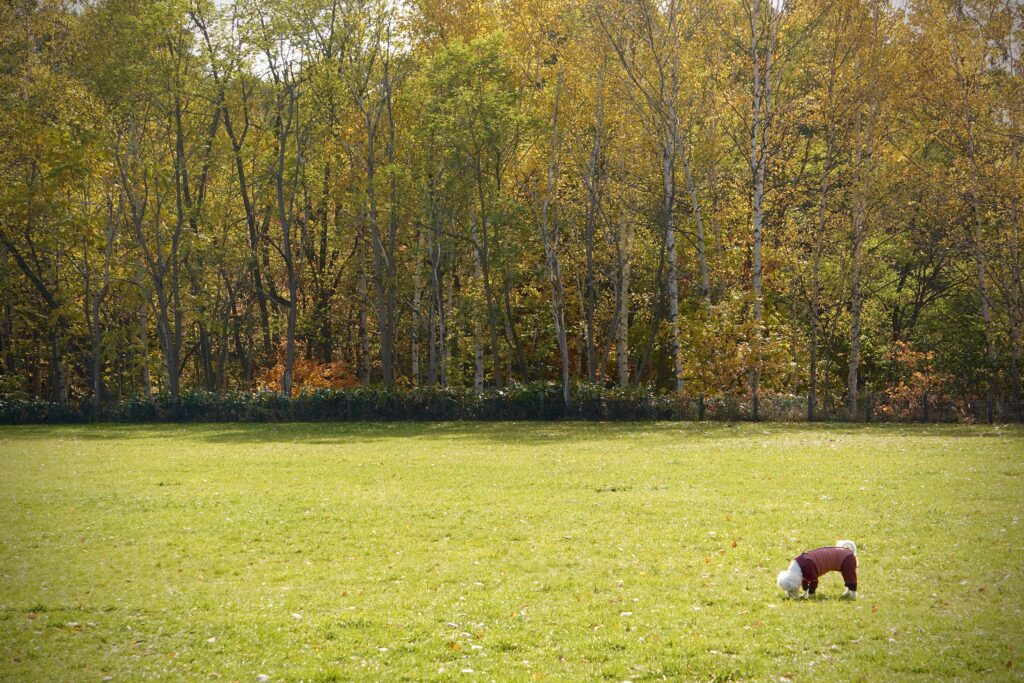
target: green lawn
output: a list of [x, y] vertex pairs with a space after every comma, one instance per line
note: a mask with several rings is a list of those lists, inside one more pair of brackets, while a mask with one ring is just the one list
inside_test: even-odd
[[[737, 680], [850, 681], [1024, 678], [1024, 429], [991, 427], [517, 423], [34, 427], [0, 429], [0, 678], [11, 681], [172, 679], [237, 681], [276, 680]], [[839, 574], [826, 576], [815, 601], [784, 600], [773, 579], [800, 550], [833, 543], [840, 536], [859, 542], [860, 600], [844, 603]]]

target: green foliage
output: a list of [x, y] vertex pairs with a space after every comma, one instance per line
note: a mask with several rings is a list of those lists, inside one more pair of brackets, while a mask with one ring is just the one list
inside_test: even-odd
[[[207, 414], [219, 407], [243, 420], [307, 410], [234, 395], [281, 384], [287, 362], [334, 368], [332, 385], [368, 385], [352, 399], [356, 414], [403, 416], [415, 406], [436, 418], [441, 400], [410, 392], [378, 400], [369, 384], [451, 384], [456, 415], [559, 415], [556, 408], [495, 407], [540, 404], [519, 386], [557, 379], [561, 370], [544, 249], [535, 220], [549, 168], [559, 168], [548, 215], [557, 229], [569, 374], [573, 382], [644, 384], [649, 392], [676, 387], [676, 343], [682, 384], [678, 401], [651, 394], [649, 403], [580, 388], [579, 415], [689, 415], [701, 395], [705, 411], [743, 417], [756, 379], [765, 403], [814, 392], [827, 415], [846, 402], [851, 363], [856, 400], [899, 386], [890, 360], [899, 344], [930, 355], [951, 399], [1024, 402], [1024, 287], [1021, 17], [1019, 4], [968, 0], [954, 13], [945, 0], [752, 2], [756, 27], [732, 0], [710, 0], [695, 14], [677, 3], [547, 0], [535, 3], [211, 0], [15, 0], [0, 7], [0, 384], [4, 394], [96, 403], [93, 411], [158, 418]], [[754, 91], [761, 93], [764, 176], [761, 313], [755, 316], [751, 150]], [[673, 214], [678, 297], [669, 296], [665, 205]], [[556, 83], [561, 83], [558, 145], [550, 147]], [[135, 399], [152, 392], [180, 394], [180, 404]], [[465, 390], [476, 383], [507, 397], [482, 400]], [[667, 319], [674, 297], [679, 311], [675, 327]], [[314, 416], [340, 411], [308, 403]]]

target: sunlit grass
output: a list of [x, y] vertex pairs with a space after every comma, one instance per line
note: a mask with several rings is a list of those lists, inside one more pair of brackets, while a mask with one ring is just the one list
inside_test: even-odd
[[[1024, 429], [983, 427], [517, 423], [6, 428], [0, 432], [0, 677], [6, 680], [240, 680], [430, 680], [764, 680], [1021, 679], [1024, 624], [1024, 532]], [[832, 543], [841, 536], [859, 542], [861, 599], [843, 603], [839, 575], [825, 577], [817, 601], [782, 600], [773, 578], [801, 549]]]

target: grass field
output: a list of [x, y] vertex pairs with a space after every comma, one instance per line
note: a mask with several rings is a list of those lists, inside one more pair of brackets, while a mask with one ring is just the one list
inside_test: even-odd
[[[13, 681], [170, 679], [238, 681], [273, 680], [743, 680], [844, 681], [1024, 679], [1024, 429], [987, 427], [516, 423], [508, 424], [407, 424], [30, 427], [0, 429], [0, 678]], [[773, 578], [802, 549], [833, 543], [839, 537], [855, 539], [860, 547], [860, 600], [844, 602], [839, 574], [826, 576], [815, 601], [783, 600]]]

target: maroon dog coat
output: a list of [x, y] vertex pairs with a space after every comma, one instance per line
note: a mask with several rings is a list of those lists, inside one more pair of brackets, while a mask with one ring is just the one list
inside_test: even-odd
[[802, 570], [802, 588], [811, 594], [815, 593], [820, 575], [833, 571], [841, 571], [846, 587], [852, 591], [856, 591], [857, 583], [856, 569], [857, 565], [856, 555], [850, 550], [842, 547], [823, 547], [802, 553], [795, 560]]

